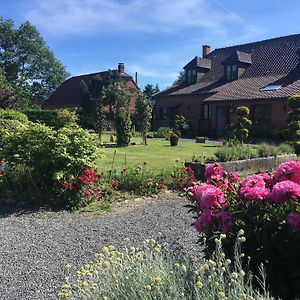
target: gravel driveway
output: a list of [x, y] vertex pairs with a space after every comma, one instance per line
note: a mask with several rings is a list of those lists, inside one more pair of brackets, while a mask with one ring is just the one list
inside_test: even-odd
[[200, 246], [195, 244], [198, 238], [191, 225], [191, 216], [186, 213], [187, 209], [183, 207], [186, 200], [172, 193], [167, 193], [157, 198], [136, 200], [118, 205], [113, 212], [97, 217], [85, 214], [62, 212], [55, 213], [51, 212], [25, 213], [12, 213], [6, 216], [2, 216], [0, 220], [0, 299], [35, 299], [39, 300], [48, 299], [56, 299], [56, 293], [62, 282], [64, 276], [63, 271], [65, 264], [71, 263], [75, 268], [94, 258], [94, 255], [101, 246], [109, 244], [121, 245], [125, 237], [138, 241], [157, 236], [159, 231], [165, 235], [170, 242], [174, 241], [180, 244], [191, 253], [195, 255], [201, 256]]

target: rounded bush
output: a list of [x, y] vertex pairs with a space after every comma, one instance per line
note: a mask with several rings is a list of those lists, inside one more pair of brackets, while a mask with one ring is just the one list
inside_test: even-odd
[[22, 126], [22, 124], [20, 121], [16, 120], [4, 119], [0, 119], [0, 148], [3, 144], [3, 140], [4, 136], [8, 133], [12, 133], [13, 132], [18, 128]]
[[250, 111], [248, 107], [244, 106], [241, 106], [236, 109], [236, 113], [238, 116], [247, 118], [249, 115]]
[[299, 109], [300, 107], [300, 95], [298, 95], [300, 94], [289, 97], [288, 102], [288, 106], [292, 109]]
[[22, 123], [27, 123], [28, 121], [28, 119], [26, 115], [21, 112], [14, 110], [8, 110], [0, 109], [0, 119], [10, 120], [14, 120], [18, 121]]

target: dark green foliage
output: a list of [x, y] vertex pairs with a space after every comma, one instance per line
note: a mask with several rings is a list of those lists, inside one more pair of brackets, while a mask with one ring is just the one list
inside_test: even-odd
[[295, 149], [297, 156], [300, 152], [300, 95], [294, 95], [288, 99], [288, 104], [291, 110], [288, 115], [288, 125], [287, 132], [286, 137], [287, 135], [287, 140], [291, 142]]
[[45, 110], [35, 109], [32, 109], [28, 110], [24, 110], [22, 111], [28, 118], [31, 122], [37, 123], [41, 123], [51, 127], [56, 127], [58, 123], [57, 118], [58, 110]]
[[159, 92], [160, 90], [157, 84], [155, 86], [151, 84], [146, 84], [148, 85], [145, 85], [143, 92], [151, 101], [152, 97], [154, 94]]
[[186, 118], [182, 115], [175, 115], [175, 129], [176, 131], [179, 135], [182, 134], [183, 131], [188, 129], [188, 124]]
[[[86, 128], [92, 128], [99, 134], [100, 138], [102, 133], [107, 127], [108, 123], [113, 121], [114, 117], [114, 113], [115, 107], [117, 101], [118, 93], [117, 88], [121, 80], [119, 74], [115, 71], [109, 71], [101, 75], [97, 75], [90, 80], [89, 82], [81, 81], [80, 85], [81, 93], [81, 102], [80, 123]], [[105, 107], [109, 108], [107, 113], [103, 112]]]
[[233, 127], [232, 132], [233, 137], [242, 143], [247, 138], [249, 134], [249, 130], [248, 127], [253, 124], [252, 123], [251, 120], [248, 119], [250, 111], [249, 111], [248, 107], [243, 106], [236, 108], [236, 112], [237, 118], [236, 116], [236, 121]]
[[10, 120], [14, 120], [18, 121], [22, 123], [27, 123], [28, 121], [28, 117], [23, 113], [19, 111], [7, 109], [6, 110], [2, 109], [0, 109], [0, 119]]
[[135, 116], [136, 114], [136, 120], [138, 127], [137, 129], [140, 131], [143, 137], [143, 141], [146, 146], [147, 144], [147, 133], [150, 129], [152, 114], [152, 107], [150, 99], [148, 97], [141, 93], [139, 93], [137, 97], [136, 104], [136, 111]]
[[156, 133], [155, 131], [155, 137], [160, 138], [166, 138], [170, 135], [168, 134], [173, 130], [169, 127], [161, 127], [159, 128], [158, 129]]
[[0, 64], [4, 72], [5, 78], [9, 83], [15, 98], [15, 103], [20, 107], [39, 107], [59, 85], [65, 80], [68, 75], [63, 65], [57, 60], [52, 52], [46, 45], [35, 26], [34, 26], [27, 21], [19, 26], [19, 28], [15, 28], [12, 20], [6, 20], [0, 17]]

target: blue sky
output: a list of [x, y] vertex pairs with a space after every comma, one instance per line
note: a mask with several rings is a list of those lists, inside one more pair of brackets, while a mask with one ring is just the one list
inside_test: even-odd
[[299, 19], [300, 1], [288, 0], [254, 0], [250, 1], [238, 0], [9, 0], [0, 0], [0, 15], [5, 18], [10, 18], [14, 20], [16, 25], [28, 20], [38, 28], [48, 45], [60, 61], [64, 64], [71, 75], [76, 75], [116, 68], [119, 62], [125, 63], [126, 72], [132, 75], [138, 71], [138, 83], [142, 88], [146, 83], [154, 84], [158, 83], [161, 89], [165, 88], [173, 82], [184, 65], [196, 55], [201, 56], [203, 44], [211, 45], [212, 49], [285, 35], [300, 33], [300, 24]]

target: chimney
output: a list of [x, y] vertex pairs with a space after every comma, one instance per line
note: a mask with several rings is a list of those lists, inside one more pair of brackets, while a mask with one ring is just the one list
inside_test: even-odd
[[118, 71], [120, 74], [124, 73], [125, 69], [125, 67], [124, 63], [119, 63], [118, 66]]
[[203, 45], [202, 47], [203, 49], [202, 54], [202, 58], [204, 58], [209, 55], [210, 51], [210, 46], [208, 45]]

